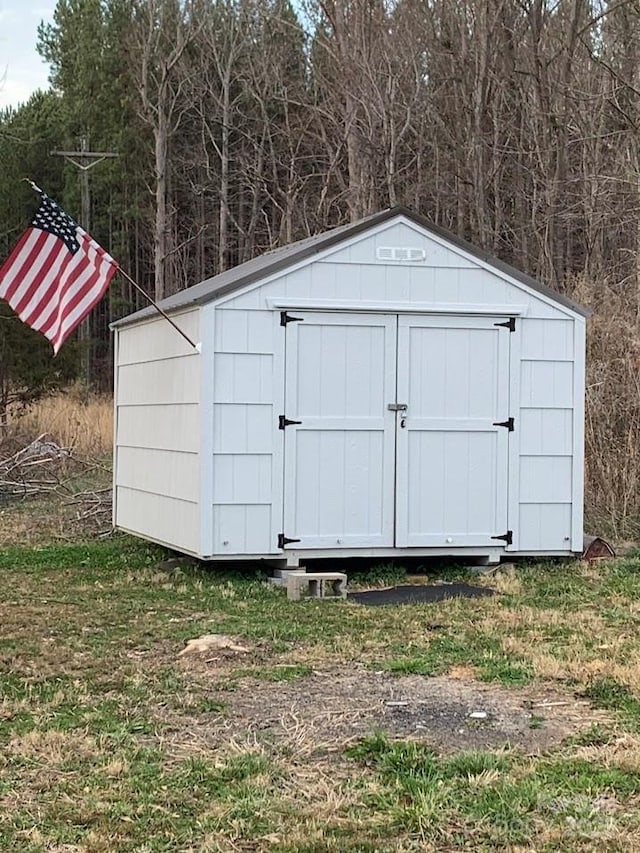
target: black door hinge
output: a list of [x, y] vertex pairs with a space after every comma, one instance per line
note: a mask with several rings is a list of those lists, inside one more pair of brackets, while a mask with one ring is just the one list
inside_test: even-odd
[[511, 545], [513, 541], [513, 533], [510, 529], [505, 534], [497, 536], [492, 536], [491, 539], [496, 540], [500, 540], [504, 541], [507, 545]]
[[278, 541], [277, 545], [278, 549], [283, 549], [288, 544], [299, 542], [302, 541], [299, 539], [289, 538], [284, 535], [284, 533], [280, 533], [278, 536]]
[[510, 332], [515, 332], [515, 328], [516, 318], [512, 317], [504, 322], [494, 323], [494, 326], [499, 327], [503, 327], [508, 328]]
[[280, 325], [284, 327], [291, 322], [303, 322], [305, 318], [295, 317], [290, 315], [285, 311], [280, 311]]
[[298, 425], [302, 423], [302, 421], [287, 419], [285, 415], [279, 415], [279, 430], [284, 430], [287, 426], [294, 425]]
[[493, 425], [496, 426], [507, 428], [510, 433], [514, 431], [514, 417], [509, 417], [506, 421], [500, 422], [494, 422]]

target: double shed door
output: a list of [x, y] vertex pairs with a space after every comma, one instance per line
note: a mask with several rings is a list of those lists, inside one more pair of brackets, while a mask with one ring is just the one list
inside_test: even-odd
[[508, 420], [509, 362], [509, 332], [497, 317], [471, 317], [293, 312], [296, 318], [286, 325], [285, 386], [286, 427], [284, 433], [284, 530], [292, 548], [461, 547], [495, 547], [507, 528], [508, 427], [498, 425]]

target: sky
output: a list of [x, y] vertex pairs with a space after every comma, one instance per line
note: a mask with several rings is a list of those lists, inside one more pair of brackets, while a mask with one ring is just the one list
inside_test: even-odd
[[34, 90], [47, 87], [48, 67], [42, 62], [36, 50], [38, 24], [43, 20], [51, 22], [56, 4], [56, 0], [0, 0], [0, 107], [15, 106], [27, 100]]

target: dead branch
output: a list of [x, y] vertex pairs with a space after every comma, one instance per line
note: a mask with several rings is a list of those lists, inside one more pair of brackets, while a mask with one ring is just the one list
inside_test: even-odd
[[55, 497], [70, 505], [77, 505], [77, 518], [82, 519], [93, 516], [107, 517], [111, 510], [111, 488], [79, 489], [76, 483], [80, 475], [86, 476], [97, 470], [106, 470], [104, 466], [93, 460], [76, 456], [70, 448], [61, 447], [43, 434], [33, 441], [9, 454], [0, 457], [0, 504], [41, 496]]

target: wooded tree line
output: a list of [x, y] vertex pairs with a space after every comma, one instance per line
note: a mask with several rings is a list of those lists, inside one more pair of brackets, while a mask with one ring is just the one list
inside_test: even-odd
[[[490, 252], [592, 306], [589, 410], [591, 499], [605, 516], [640, 514], [640, 426], [637, 370], [640, 360], [640, 0], [229, 0], [59, 0], [52, 25], [40, 27], [39, 51], [51, 65], [51, 89], [0, 115], [0, 256], [5, 257], [35, 207], [32, 191], [19, 179], [28, 175], [78, 217], [80, 200], [77, 170], [49, 151], [76, 147], [84, 134], [92, 148], [120, 154], [91, 171], [92, 232], [148, 292], [162, 298], [266, 250], [396, 204], [404, 204]], [[93, 381], [106, 386], [110, 380], [109, 321], [143, 304], [127, 283], [118, 281], [93, 317]], [[41, 345], [21, 330], [34, 351]]]

